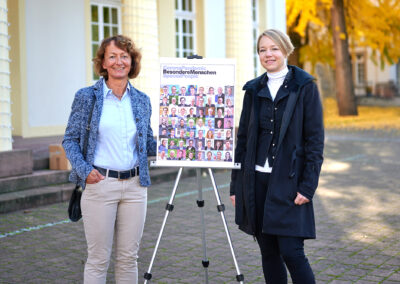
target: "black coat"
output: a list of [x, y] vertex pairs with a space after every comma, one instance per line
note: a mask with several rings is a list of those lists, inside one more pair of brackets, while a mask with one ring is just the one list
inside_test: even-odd
[[[313, 77], [298, 67], [287, 66], [293, 73], [292, 79], [287, 84], [289, 95], [279, 134], [277, 153], [269, 180], [268, 190], [264, 207], [263, 226], [263, 233], [286, 236], [294, 236], [308, 238], [315, 238], [315, 225], [312, 199], [318, 184], [320, 171], [323, 160], [324, 134], [322, 111], [322, 107], [318, 90]], [[237, 142], [235, 152], [235, 162], [241, 163], [241, 169], [232, 171], [230, 194], [235, 195], [236, 203], [236, 211], [235, 220], [240, 229], [250, 234], [255, 234], [255, 166], [258, 132], [259, 103], [257, 94], [262, 87], [262, 80], [265, 74], [246, 83], [243, 88], [245, 92], [242, 111], [237, 136]], [[293, 204], [298, 192], [308, 198], [310, 202], [300, 206]]]

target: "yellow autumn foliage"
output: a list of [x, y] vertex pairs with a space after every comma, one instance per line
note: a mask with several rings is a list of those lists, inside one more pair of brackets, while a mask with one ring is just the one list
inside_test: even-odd
[[[377, 64], [380, 63], [382, 67], [387, 63], [392, 64], [396, 63], [400, 57], [400, 1], [392, 0], [344, 0], [345, 7], [346, 23], [349, 43], [351, 48], [357, 47], [370, 47], [373, 51], [373, 59]], [[330, 9], [332, 5], [332, 0], [286, 0], [287, 23], [288, 31], [293, 31], [299, 34], [303, 40], [303, 45], [300, 51], [301, 56], [299, 61], [304, 62], [308, 61], [314, 64], [319, 61], [333, 66], [334, 62], [332, 49], [321, 53], [317, 51], [322, 47], [328, 48], [332, 46], [332, 38]], [[344, 39], [346, 35], [342, 34], [340, 38]]]
[[323, 103], [324, 109], [324, 123], [326, 129], [338, 129], [361, 130], [393, 130], [400, 131], [400, 107], [389, 107], [367, 106], [358, 106], [358, 116], [339, 116], [336, 101], [334, 98], [325, 98]]

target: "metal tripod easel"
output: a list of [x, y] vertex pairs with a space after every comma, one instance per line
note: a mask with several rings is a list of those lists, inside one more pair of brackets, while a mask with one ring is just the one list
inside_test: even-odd
[[[208, 171], [212, 184], [217, 202], [217, 209], [221, 216], [232, 255], [237, 274], [236, 275], [236, 280], [242, 284], [244, 280], [244, 277], [241, 273], [235, 255], [233, 246], [224, 213], [225, 207], [221, 202], [218, 190], [213, 173], [211, 168], [208, 168]], [[179, 182], [182, 173], [183, 167], [180, 167], [178, 172], [172, 192], [169, 201], [166, 206], [166, 210], [159, 234], [152, 257], [147, 271], [144, 275], [145, 281], [146, 284], [152, 277], [151, 271], [157, 251], [159, 246], [169, 213], [173, 210], [174, 207], [173, 202]], [[202, 264], [204, 268], [205, 276], [205, 283], [209, 284], [208, 283], [208, 271], [209, 261], [207, 257], [206, 239], [204, 215], [203, 206], [204, 208], [204, 202], [202, 194], [201, 177], [201, 173], [200, 169], [196, 169], [196, 176], [198, 188], [198, 197], [197, 204], [200, 209], [200, 219], [202, 226], [202, 237], [203, 255]]]

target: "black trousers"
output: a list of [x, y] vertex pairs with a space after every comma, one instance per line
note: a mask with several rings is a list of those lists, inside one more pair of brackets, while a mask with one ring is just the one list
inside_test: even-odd
[[310, 265], [304, 253], [304, 239], [300, 237], [291, 237], [266, 234], [262, 233], [262, 229], [264, 210], [264, 206], [266, 195], [268, 189], [269, 173], [256, 172], [255, 188], [256, 198], [256, 221], [257, 227], [256, 238], [260, 248], [262, 259], [262, 265], [264, 274], [265, 282], [273, 284], [287, 284], [287, 277], [286, 266], [289, 271], [294, 284], [311, 284], [315, 283], [314, 275]]

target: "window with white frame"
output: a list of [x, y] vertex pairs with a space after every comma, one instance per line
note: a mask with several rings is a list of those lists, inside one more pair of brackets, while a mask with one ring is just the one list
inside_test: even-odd
[[358, 86], [363, 85], [367, 82], [365, 82], [366, 74], [365, 57], [363, 53], [357, 53], [355, 57], [355, 82], [356, 80], [355, 84]]
[[252, 0], [252, 17], [253, 27], [252, 31], [253, 35], [253, 58], [254, 74], [255, 78], [258, 74], [259, 70], [259, 63], [260, 65], [257, 49], [258, 29], [259, 22], [258, 17], [258, 0]]
[[[93, 59], [96, 55], [97, 50], [100, 44], [103, 39], [111, 36], [121, 34], [121, 18], [120, 6], [114, 1], [110, 3], [91, 3], [91, 41], [92, 57]], [[100, 77], [93, 72], [93, 79], [96, 80]]]
[[175, 0], [175, 23], [176, 57], [186, 57], [195, 54], [195, 0]]

